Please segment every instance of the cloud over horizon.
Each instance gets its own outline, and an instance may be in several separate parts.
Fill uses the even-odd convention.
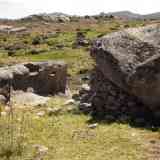
[[[69,14],[86,15],[97,14],[101,12],[112,12],[116,11],[127,10],[138,13],[143,14],[156,12],[160,11],[160,1],[158,0],[147,0],[136,0],[132,1],[127,0],[123,0],[123,2],[120,0],[68,0],[18,0],[0,0],[0,18],[18,18],[27,16],[31,14],[34,14],[46,12],[48,13],[55,12],[61,12]]]

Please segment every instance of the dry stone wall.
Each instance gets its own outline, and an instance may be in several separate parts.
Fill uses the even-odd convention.
[[[6,101],[8,101],[10,94],[12,90],[14,91],[21,90],[25,92],[32,92],[41,95],[52,95],[59,92],[65,92],[67,80],[67,65],[63,62],[47,61],[49,62],[32,62],[20,64],[14,65],[16,66],[4,67],[0,68],[0,95],[1,95],[6,98]]]

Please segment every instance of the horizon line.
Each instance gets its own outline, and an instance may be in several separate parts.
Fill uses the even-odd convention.
[[[34,12],[36,13],[27,14],[21,17],[16,17],[18,18],[14,17],[5,17],[7,18],[0,17],[1,20],[17,20],[29,17],[30,16],[37,15],[46,14],[50,14],[59,13],[64,14],[70,16],[77,16],[81,17],[88,16],[93,16],[100,15],[102,13],[108,14],[112,14],[120,12],[129,12],[135,14],[137,14],[142,16],[158,13],[160,13],[160,11],[151,12],[147,13],[143,14],[145,13],[142,14],[138,12],[136,12],[129,10],[119,10],[115,11],[110,11],[112,12],[108,11],[110,12],[101,11],[97,13],[93,14],[94,13],[90,14],[82,14],[84,15],[80,14],[75,14],[75,13],[73,14],[60,11],[50,12],[36,12],[38,13]]]

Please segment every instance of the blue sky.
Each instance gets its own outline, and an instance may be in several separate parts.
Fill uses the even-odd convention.
[[[31,14],[47,12],[62,12],[70,14],[85,15],[97,14],[100,12],[111,12],[123,10],[130,10],[130,11],[139,13],[143,14],[155,12],[159,12],[160,10],[160,0],[108,0],[0,0],[0,18],[18,18],[26,16]]]

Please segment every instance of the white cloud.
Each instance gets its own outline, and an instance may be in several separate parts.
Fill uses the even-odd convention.
[[[72,14],[78,14],[82,15],[89,14],[96,14],[103,11],[106,12],[118,11],[123,10],[129,10],[135,12],[141,13],[142,14],[156,12],[160,11],[160,1],[158,0],[106,0],[6,0],[0,0],[0,17],[8,17],[10,18],[21,17],[25,16],[29,14],[44,12],[62,12]]]

